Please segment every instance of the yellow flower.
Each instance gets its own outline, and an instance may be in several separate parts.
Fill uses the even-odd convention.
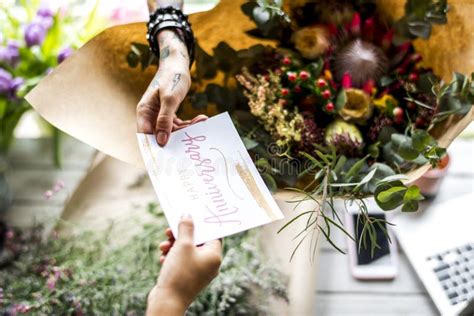
[[[385,112],[386,108],[387,110],[387,105],[391,104],[390,105],[392,106],[389,108],[394,108],[398,106],[398,102],[393,96],[389,94],[386,94],[380,98],[376,99],[373,100],[373,103],[381,112]]]
[[[347,99],[343,108],[339,111],[339,115],[346,121],[352,121],[362,123],[369,119],[371,116],[373,111],[373,107],[370,101],[370,97],[363,91],[359,89],[352,88],[345,90]]]
[[[305,27],[298,30],[293,34],[293,40],[295,44],[295,48],[300,52],[302,56],[308,59],[314,59],[318,57],[326,51],[329,46],[328,31],[323,27],[316,26],[312,27]]]

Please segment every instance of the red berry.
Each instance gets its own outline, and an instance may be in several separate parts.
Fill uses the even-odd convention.
[[[422,60],[422,56],[419,54],[416,53],[412,55],[410,59],[411,59],[412,62],[417,63],[421,61]]]
[[[330,98],[331,94],[330,90],[324,90],[322,93],[322,97],[327,100],[328,99]]]
[[[286,96],[289,94],[289,89],[285,88],[282,88],[281,91],[281,95]]]
[[[292,82],[296,81],[297,78],[296,73],[292,72],[288,72],[287,74],[288,80]]]
[[[291,59],[289,57],[285,57],[282,59],[282,63],[285,65],[290,65],[291,63]]]
[[[421,127],[425,125],[425,120],[421,117],[417,117],[415,121],[415,123],[417,127]]]
[[[413,102],[407,102],[407,108],[411,110],[415,110],[416,108],[416,104]]]
[[[408,77],[409,80],[412,81],[417,81],[419,79],[419,75],[416,73],[410,73]]]
[[[330,112],[332,112],[334,109],[334,104],[332,102],[328,102],[330,103],[326,104],[326,110]]]
[[[321,88],[326,87],[327,83],[326,80],[322,79],[318,79],[317,84],[317,86]]]
[[[301,71],[299,74],[300,79],[303,80],[307,80],[310,76],[310,74],[306,71]]]
[[[301,93],[302,89],[300,86],[295,86],[294,88],[294,92],[297,93]]]
[[[396,123],[401,123],[403,120],[404,112],[402,108],[398,107],[396,107],[395,109],[394,107],[393,113],[394,119]]]

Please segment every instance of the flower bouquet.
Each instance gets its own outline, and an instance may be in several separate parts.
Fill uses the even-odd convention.
[[[194,85],[187,102],[198,111],[211,107],[218,111],[230,111],[247,148],[253,155],[256,164],[269,187],[273,190],[284,188],[301,193],[304,197],[298,201],[314,200],[318,207],[297,214],[288,224],[298,220],[305,221],[298,246],[316,227],[337,250],[339,246],[331,242],[331,227],[341,230],[350,237],[336,211],[335,200],[355,201],[360,210],[360,220],[364,227],[361,240],[368,241],[373,252],[377,246],[375,226],[386,224],[368,214],[364,199],[373,195],[379,207],[386,211],[401,208],[402,212],[414,212],[423,198],[418,187],[409,183],[407,173],[426,165],[436,166],[447,151],[438,144],[439,128],[449,119],[470,114],[474,98],[474,74],[466,75],[455,73],[451,82],[445,83],[432,69],[422,65],[422,56],[414,47],[414,39],[429,40],[433,24],[447,24],[447,1],[408,1],[405,7],[405,16],[394,22],[381,14],[374,1],[285,1],[270,0],[243,3],[241,9],[255,24],[256,28],[247,32],[255,37],[274,41],[270,47],[259,44],[237,51],[225,42],[220,42],[210,55],[198,46]],[[131,66],[150,64],[147,46],[136,43],[128,56]]]
[[[97,31],[98,24],[95,20],[94,12],[90,13],[89,20],[84,23],[80,22],[72,14],[59,11],[55,12],[46,6],[40,6],[38,2],[7,6],[7,4],[0,6],[0,55],[0,120],[1,124],[0,145],[0,155],[7,153],[13,138],[14,130],[22,115],[31,108],[23,97],[44,77],[55,67],[71,55],[72,51]],[[60,164],[59,150],[56,145],[54,158],[56,165]],[[53,130],[55,137],[59,137],[59,131]]]

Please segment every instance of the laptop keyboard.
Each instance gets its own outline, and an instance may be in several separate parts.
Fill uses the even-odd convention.
[[[460,247],[454,248],[432,256],[428,257],[427,260],[441,284],[451,304],[455,305],[462,302],[474,299],[474,243],[470,243]]]

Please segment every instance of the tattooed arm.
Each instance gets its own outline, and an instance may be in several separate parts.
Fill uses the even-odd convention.
[[[173,29],[165,29],[158,33],[158,40],[160,51],[159,69],[139,103],[137,107],[137,130],[142,133],[155,134],[159,145],[164,146],[168,141],[170,132],[175,129],[183,126],[190,122],[184,122],[177,118],[175,114],[188,91],[191,83],[189,68],[190,59],[186,45],[177,34],[178,31]],[[150,12],[155,11],[159,7],[163,7],[172,6],[182,10],[183,0],[147,0]]]

